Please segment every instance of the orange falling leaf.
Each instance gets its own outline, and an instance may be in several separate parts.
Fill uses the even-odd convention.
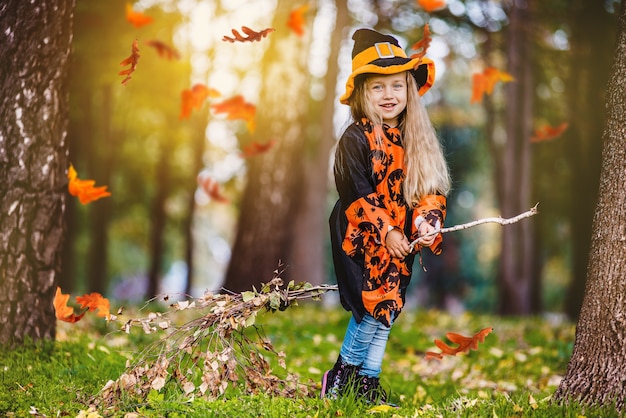
[[[106,191],[107,186],[94,187],[96,181],[92,180],[80,180],[74,167],[70,164],[68,171],[68,190],[71,195],[79,198],[80,202],[84,205],[101,198],[111,196],[110,192]]]
[[[123,60],[119,65],[124,66],[129,65],[130,67],[126,69],[119,72],[118,74],[126,76],[122,83],[124,86],[131,79],[131,75],[135,70],[138,62],[139,56],[140,58],[137,40],[134,40],[132,47],[132,51],[130,56]]]
[[[198,175],[197,180],[198,183],[201,188],[209,197],[217,202],[224,203],[228,203],[229,201],[226,197],[222,195],[218,182],[214,179],[206,172],[203,171]]]
[[[219,103],[211,105],[214,113],[218,114],[223,113],[227,114],[227,120],[236,120],[240,119],[246,121],[247,127],[250,132],[254,132],[255,126],[255,122],[256,106],[245,101],[242,95],[238,95]]]
[[[305,4],[290,11],[289,17],[287,22],[287,26],[299,37],[304,36],[306,23],[304,15],[309,9],[309,5]]]
[[[161,41],[157,40],[150,40],[145,42],[146,45],[155,48],[155,49],[160,57],[170,60],[175,59],[180,59],[180,55],[178,51],[174,48],[168,45]]]
[[[568,128],[568,122],[564,122],[559,125],[555,127],[549,125],[545,125],[535,130],[534,134],[531,138],[531,142],[535,143],[539,142],[548,141],[554,139],[558,137]]]
[[[478,103],[482,102],[483,95],[485,94],[492,95],[495,85],[498,81],[503,82],[511,82],[515,80],[509,73],[501,71],[493,67],[488,67],[481,73],[474,73],[472,79],[472,95],[470,103]]]
[[[186,89],[181,92],[181,112],[178,119],[187,119],[190,117],[192,110],[199,110],[207,98],[211,98],[220,97],[221,94],[216,90],[208,87],[200,83],[198,83],[193,85],[191,89]]]
[[[96,292],[91,293],[76,297],[76,301],[79,303],[81,308],[88,308],[88,311],[93,311],[98,310],[97,316],[105,318],[108,320],[111,316],[110,311],[110,305],[109,300],[105,298],[100,294]]]
[[[77,316],[74,312],[74,309],[68,306],[67,304],[69,300],[70,296],[69,294],[62,294],[60,287],[57,287],[53,303],[55,310],[55,314],[56,318],[65,322],[74,323],[80,320],[84,315],[86,311]]]
[[[260,41],[264,37],[268,36],[270,33],[276,30],[273,28],[267,28],[257,32],[246,26],[242,26],[241,29],[246,36],[241,35],[237,30],[233,29],[231,30],[234,37],[223,36],[222,40],[227,41],[232,43],[237,42],[249,42]]]
[[[126,3],[126,17],[127,21],[134,25],[137,28],[144,26],[153,22],[153,18],[146,15],[140,12],[135,11],[130,3]]]
[[[414,44],[410,49],[419,51],[409,57],[411,58],[420,58],[424,57],[430,45],[432,39],[428,23],[424,25],[422,38]]]
[[[421,7],[427,12],[430,13],[437,10],[444,8],[446,5],[446,0],[417,0],[417,4]]]
[[[247,158],[258,155],[264,153],[268,151],[275,145],[276,141],[274,140],[270,140],[265,143],[253,142],[244,147],[243,148],[241,154],[240,154],[242,158]]]
[[[450,332],[445,335],[452,343],[458,344],[458,347],[452,347],[438,339],[433,340],[435,344],[441,351],[441,353],[427,351],[425,354],[426,359],[436,359],[441,360],[444,355],[454,356],[459,353],[467,353],[471,350],[478,350],[478,343],[484,342],[485,337],[491,333],[493,329],[492,326],[481,330],[470,338],[456,333]]]

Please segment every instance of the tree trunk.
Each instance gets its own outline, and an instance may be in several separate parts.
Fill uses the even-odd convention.
[[[269,281],[281,262],[287,269],[282,276],[285,280],[289,276],[291,230],[301,229],[293,222],[299,189],[303,187],[303,167],[301,161],[306,135],[302,120],[307,113],[309,78],[307,65],[311,30],[307,31],[301,38],[288,31],[276,31],[268,38],[269,43],[261,69],[263,81],[256,117],[257,127],[251,139],[263,143],[275,139],[276,145],[268,152],[248,159],[247,183],[243,193],[236,237],[224,285],[227,290],[239,292]],[[278,0],[273,27],[283,27],[293,4],[284,0]]]
[[[623,411],[626,395],[626,284],[626,0],[622,0],[619,22],[619,35],[606,98],[607,120],[603,136],[603,147],[598,199],[594,216],[585,294],[577,326],[574,348],[565,376],[554,396],[556,401],[580,400],[585,403],[600,404],[614,404]]]
[[[63,220],[67,186],[67,142],[68,98],[66,82],[72,32],[72,16],[75,0],[5,0],[0,7],[0,66],[0,85],[2,93],[0,97],[0,324],[0,345],[13,346],[21,345],[26,340],[55,339],[56,321],[52,302],[59,278],[64,230]]]
[[[328,189],[328,177],[330,152],[335,142],[334,119],[336,98],[335,91],[339,71],[338,58],[341,43],[344,39],[343,33],[349,22],[349,17],[346,0],[336,0],[335,26],[331,36],[330,50],[325,78],[325,98],[319,102],[312,102],[310,113],[315,119],[309,122],[314,126],[319,127],[319,131],[314,129],[315,134],[309,134],[305,153],[301,161],[304,166],[304,186],[299,189],[301,195],[294,223],[300,227],[291,229],[293,236],[292,256],[293,264],[291,272],[295,281],[306,281],[314,285],[325,283],[327,274],[325,244],[328,237],[328,213],[325,209]]]
[[[170,192],[171,178],[170,159],[172,150],[171,143],[167,138],[161,138],[159,162],[156,167],[157,179],[156,195],[153,197],[151,212],[150,259],[150,263],[148,275],[148,287],[146,293],[146,299],[150,299],[158,294],[161,281],[163,263],[164,259],[165,237],[165,231],[167,220],[166,207],[165,209],[166,200]]]
[[[530,139],[531,135],[533,86],[532,77],[530,42],[528,42],[531,32],[530,9],[532,2],[528,1],[523,7],[519,1],[511,6],[509,30],[507,44],[508,69],[516,80],[506,86],[506,138],[502,154],[501,177],[495,180],[498,188],[499,206],[503,217],[511,217],[528,209],[532,204],[530,197],[531,191],[530,177],[531,160]],[[499,313],[505,315],[531,314],[536,304],[531,300],[532,288],[536,283],[533,279],[532,225],[527,222],[521,222],[502,229],[501,248],[501,257],[497,280],[499,295]]]
[[[104,199],[90,204],[90,239],[88,274],[88,292],[106,293],[108,281],[108,246],[109,238],[108,234],[112,208],[112,200]],[[92,171],[99,184],[110,185],[112,176],[113,154],[118,148],[115,142],[115,136],[112,131],[112,113],[113,109],[111,84],[102,87],[102,97],[100,127],[102,141],[96,145],[98,150],[91,166],[99,168]]]
[[[571,28],[587,28],[583,30],[573,30],[571,36],[571,65],[572,71],[567,84],[570,124],[567,134],[568,144],[565,155],[571,171],[570,187],[571,201],[567,210],[570,214],[570,221],[572,237],[572,277],[565,300],[565,310],[570,318],[577,319],[584,294],[592,224],[597,197],[602,151],[595,140],[602,135],[603,123],[606,119],[605,108],[599,104],[605,101],[604,96],[609,75],[614,45],[606,40],[615,38],[614,25],[609,23],[609,14],[603,6],[602,2],[592,2],[584,0],[575,0],[571,6],[573,15]]]
[[[187,279],[184,292],[188,295],[192,294],[195,267],[194,262],[194,250],[195,246],[194,237],[194,229],[193,222],[196,208],[195,191],[197,187],[197,176],[204,164],[203,157],[205,149],[206,137],[206,130],[208,118],[208,106],[205,106],[203,110],[193,117],[191,139],[191,145],[193,152],[193,160],[191,163],[191,175],[189,179],[189,194],[187,204],[187,212],[183,221],[183,230],[185,241],[185,258],[187,269]]]

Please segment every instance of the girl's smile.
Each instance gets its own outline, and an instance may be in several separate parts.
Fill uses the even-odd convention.
[[[367,79],[367,97],[370,105],[379,113],[382,118],[384,123],[392,127],[397,126],[399,115],[403,112],[406,107],[407,101],[407,91],[406,72],[389,75],[373,75]]]

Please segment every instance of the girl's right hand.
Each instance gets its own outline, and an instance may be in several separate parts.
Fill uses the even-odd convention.
[[[386,239],[386,246],[389,252],[392,257],[404,259],[408,255],[410,251],[409,243],[407,237],[399,229],[395,228],[388,232]]]

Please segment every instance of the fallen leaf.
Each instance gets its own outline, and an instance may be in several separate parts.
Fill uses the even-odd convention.
[[[69,165],[68,172],[68,190],[71,195],[78,197],[80,202],[84,205],[101,198],[111,196],[110,192],[106,191],[107,186],[94,187],[96,181],[92,180],[81,180],[77,177],[77,173],[72,164]]]
[[[207,98],[211,98],[220,97],[221,94],[216,90],[208,87],[200,83],[198,83],[193,85],[191,89],[186,89],[181,92],[181,112],[178,119],[186,119],[190,117],[192,110],[199,110],[202,106]]]
[[[535,143],[540,142],[552,140],[560,136],[568,127],[568,123],[564,122],[559,125],[555,127],[549,125],[545,125],[535,130],[534,134],[531,138],[531,142]]]
[[[126,69],[119,72],[118,75],[124,75],[126,76],[122,83],[124,86],[131,79],[131,75],[135,70],[140,56],[139,54],[138,43],[136,39],[135,39],[132,45],[131,51],[131,55],[125,59],[120,63],[121,66],[125,66],[129,65],[130,67]]]
[[[153,22],[153,18],[146,15],[140,12],[135,11],[130,3],[126,3],[126,20],[132,24],[137,28],[144,26]]]
[[[151,47],[155,49],[160,57],[170,60],[175,59],[180,59],[180,55],[178,51],[174,48],[161,41],[157,40],[150,40],[145,42],[146,45]]]
[[[309,5],[305,4],[290,11],[289,17],[287,22],[287,26],[298,36],[303,36],[305,32],[305,26],[306,24],[304,14],[309,10]]]
[[[111,316],[110,311],[110,305],[109,300],[105,298],[100,294],[96,292],[90,294],[86,294],[82,296],[77,296],[76,301],[81,305],[80,308],[88,308],[88,311],[93,311],[98,310],[97,316],[105,318],[108,320]]]
[[[216,180],[209,176],[207,172],[201,172],[198,176],[197,180],[199,185],[204,192],[212,199],[218,202],[223,203],[228,203],[228,199],[222,195],[220,189],[219,184]]]
[[[264,153],[268,151],[275,145],[276,141],[275,140],[271,140],[264,143],[260,143],[255,141],[243,147],[241,154],[240,154],[242,158],[248,158]]]
[[[425,354],[426,359],[436,359],[441,360],[445,354],[446,355],[454,356],[459,353],[467,353],[471,350],[477,350],[479,342],[484,342],[485,337],[492,332],[493,328],[489,327],[490,328],[484,328],[474,335],[470,337],[463,336],[463,335],[451,332],[447,333],[446,336],[451,342],[457,344],[457,347],[453,347],[438,339],[434,340],[435,345],[442,351],[439,353],[428,351]]]
[[[431,39],[432,41],[430,29],[428,24],[424,24],[423,33],[422,38],[413,45],[410,49],[418,51],[417,53],[411,55],[410,58],[420,58],[424,57],[430,45]]]
[[[481,73],[475,73],[472,77],[472,96],[470,100],[471,103],[478,103],[482,102],[483,95],[486,94],[491,95],[495,86],[498,81],[503,82],[511,82],[515,80],[509,73],[501,71],[493,67],[488,67]]]
[[[428,12],[428,13],[444,8],[446,5],[446,0],[417,0],[417,4],[424,9],[424,11]]]
[[[270,33],[276,30],[273,28],[267,28],[257,32],[246,26],[242,26],[241,29],[246,36],[241,35],[237,30],[233,29],[231,30],[234,37],[223,36],[222,40],[227,41],[232,43],[237,42],[250,42],[259,41]]]
[[[211,105],[211,107],[216,114],[225,113],[228,120],[246,120],[248,131],[253,132],[255,128],[255,122],[254,120],[256,112],[256,106],[245,101],[242,95],[238,95],[222,102]]]
[[[70,296],[69,294],[62,294],[60,287],[57,287],[53,303],[55,310],[55,314],[56,318],[62,321],[70,323],[74,323],[80,320],[85,315],[86,311],[79,315],[76,315],[73,308],[69,307],[67,304],[69,300]]]

